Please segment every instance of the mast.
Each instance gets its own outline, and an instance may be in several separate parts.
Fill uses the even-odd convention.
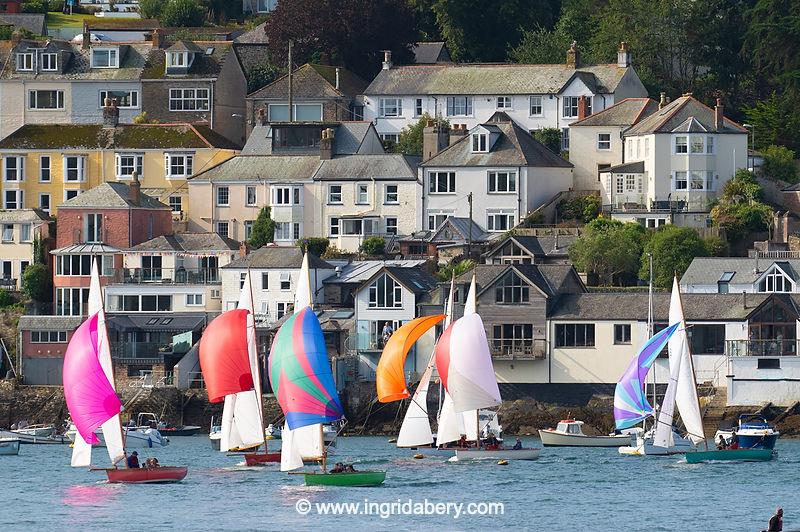
[[[250,318],[253,322],[253,328],[252,333],[248,332],[248,336],[252,335],[253,344],[256,362],[255,366],[256,372],[256,378],[254,389],[256,396],[257,405],[259,412],[259,424],[260,434],[264,436],[264,449],[265,455],[268,451],[268,446],[263,418],[264,412],[261,367],[261,360],[258,351],[255,316],[254,311],[254,304],[251,269],[248,265],[246,277],[248,284]],[[248,343],[252,339],[249,336]]]
[[[688,360],[690,368],[690,372],[692,377],[692,383],[695,389],[695,397],[697,401],[698,412],[701,412],[701,421],[702,419],[702,412],[700,405],[699,396],[697,392],[696,375],[693,360],[693,356],[689,339],[687,333],[686,338],[686,348],[688,352]],[[678,298],[680,302],[681,308],[683,308],[682,297],[680,290],[678,290]],[[708,443],[704,433],[703,438],[706,450],[708,450]],[[684,316],[684,324],[686,323]],[[687,329],[689,325],[685,325]]]
[[[653,260],[652,253],[648,253],[649,267],[648,301],[647,338],[651,338],[654,334],[653,313]],[[654,409],[657,403],[656,378],[657,363],[654,361],[652,373],[652,402]]]

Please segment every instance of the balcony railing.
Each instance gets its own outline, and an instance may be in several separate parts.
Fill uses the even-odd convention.
[[[171,344],[162,342],[126,342],[122,343],[114,342],[111,345],[111,350],[112,358],[122,361],[149,362],[155,361],[155,363],[162,361],[165,355],[169,355],[173,353],[173,347]]]
[[[13,278],[0,278],[0,288],[8,290],[16,290],[17,284],[17,279]]]
[[[798,340],[794,339],[776,339],[772,340],[726,340],[725,351],[726,355],[733,357],[744,356],[773,357],[778,356],[797,356],[798,352]]]
[[[199,268],[195,269],[187,268],[124,268],[115,272],[112,282],[126,284],[179,284],[183,285],[204,284],[221,284],[221,279],[219,269],[213,268]]]
[[[493,358],[501,360],[528,360],[545,359],[548,351],[548,342],[543,339],[535,339],[515,340],[500,338],[493,338],[489,340],[490,348]]]
[[[705,197],[685,199],[659,200],[644,201],[616,201],[610,205],[604,205],[604,209],[608,212],[633,213],[663,213],[704,212],[708,209],[708,202],[711,196]]]

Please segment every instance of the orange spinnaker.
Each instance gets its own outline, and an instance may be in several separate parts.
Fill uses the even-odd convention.
[[[223,312],[207,326],[201,338],[199,349],[199,356],[202,372],[210,402],[221,402],[226,395],[254,389],[254,385],[249,359],[247,331],[247,315],[249,311],[242,309],[237,309]]]
[[[446,315],[432,315],[414,319],[398,328],[389,339],[384,348],[377,367],[376,381],[378,400],[384,403],[395,401],[410,397],[405,381],[404,368],[406,358],[409,351],[416,341],[431,328],[444,319]]]

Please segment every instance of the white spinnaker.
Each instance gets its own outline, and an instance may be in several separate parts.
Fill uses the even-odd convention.
[[[324,443],[321,424],[315,424],[302,427],[293,430],[289,429],[288,424],[285,424],[281,434],[281,471],[289,471],[303,467],[303,459],[312,459],[319,460],[324,454]]]
[[[479,441],[478,410],[469,410],[462,413],[462,424],[468,441]],[[464,316],[477,314],[477,296],[476,277],[473,273],[468,293],[465,301]]]
[[[448,392],[444,389],[444,395],[438,415],[437,432],[436,442],[438,447],[454,441],[458,441],[465,432],[464,422],[461,414],[456,414],[454,410],[453,401]],[[454,277],[451,281],[451,286],[445,311],[444,329],[448,328],[452,322],[454,305],[454,296],[455,288]],[[432,358],[432,364],[435,357],[435,353]]]
[[[427,409],[427,397],[429,385],[433,370],[433,365],[429,364],[422,376],[406,412],[398,435],[397,442],[397,447],[413,447],[432,444],[433,440]]]
[[[451,354],[448,378],[448,389],[454,401],[454,408],[457,413],[472,411],[470,415],[477,416],[474,411],[483,408],[490,408],[501,404],[501,399],[482,320],[478,314],[471,314],[463,317],[454,323],[451,329],[449,350]]]
[[[683,423],[689,437],[696,445],[705,441],[704,429],[700,410],[693,362],[686,330],[686,326],[677,278],[674,278],[672,299],[670,306],[670,323],[680,322],[681,324],[673,337],[677,336],[682,340],[680,344],[676,346],[677,355],[680,359],[679,373],[677,381],[675,401]],[[670,362],[672,362],[672,339],[670,339]]]

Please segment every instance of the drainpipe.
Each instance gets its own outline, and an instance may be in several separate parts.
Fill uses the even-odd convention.
[[[519,223],[522,217],[523,210],[522,205],[522,190],[521,192],[522,184],[522,177],[521,175],[522,167],[517,167],[517,192],[518,212],[517,223]],[[527,205],[525,211],[527,215]],[[526,187],[526,194],[528,192]]]

